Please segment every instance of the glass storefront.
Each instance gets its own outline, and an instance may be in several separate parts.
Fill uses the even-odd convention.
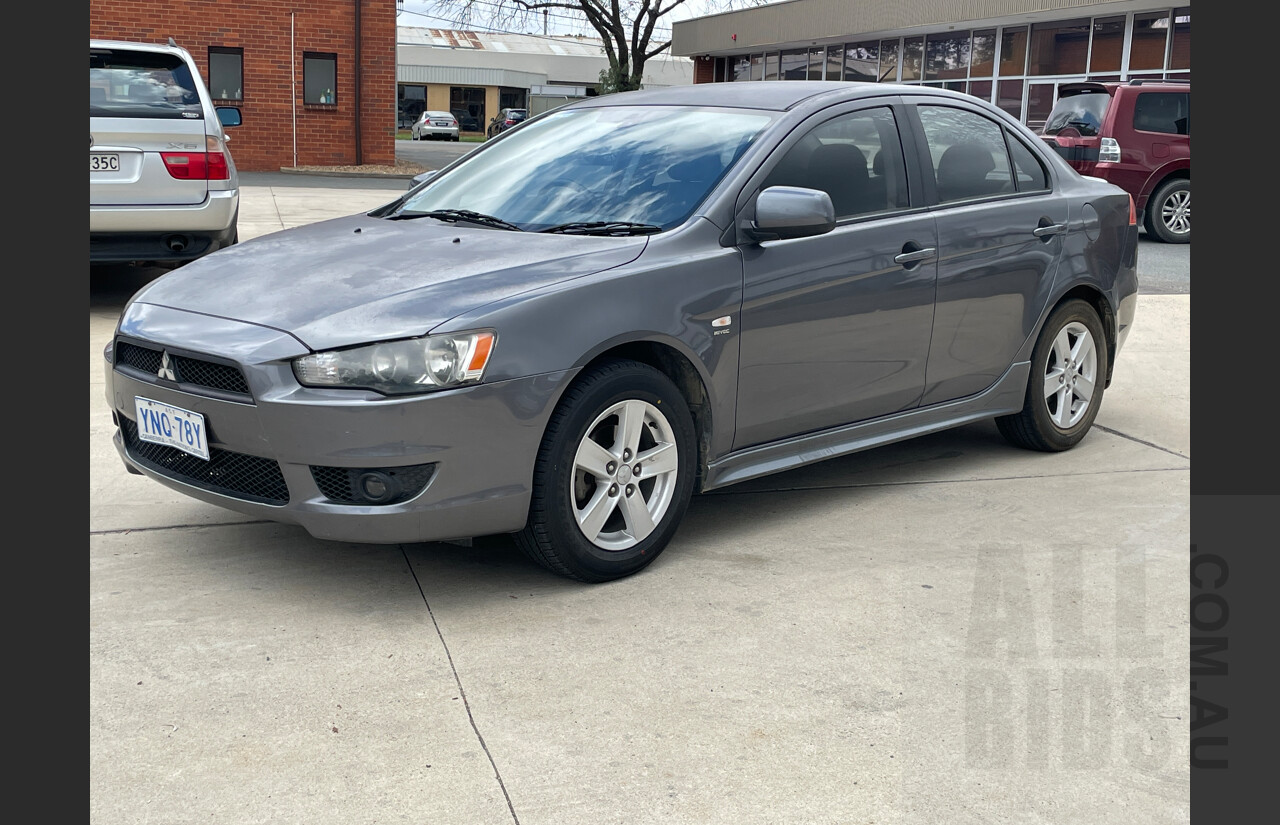
[[[993,103],[1037,129],[1056,102],[1059,84],[1084,80],[1119,81],[1140,78],[1190,79],[1191,8],[1179,8],[1042,22],[1026,25],[984,28],[771,51],[716,58],[713,78],[729,82],[809,79],[920,84],[960,90]]]

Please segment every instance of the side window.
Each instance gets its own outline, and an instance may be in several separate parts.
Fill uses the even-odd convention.
[[[1134,108],[1134,129],[1142,131],[1185,135],[1189,134],[1189,94],[1181,93],[1144,93],[1137,96]]]
[[[951,107],[922,105],[918,107],[934,171],[939,201],[944,203],[1015,191],[1009,155],[1004,142],[1002,127],[986,117],[969,111]]]
[[[804,187],[826,191],[831,198],[837,219],[905,207],[909,204],[902,150],[893,113],[887,106],[837,116],[814,128],[789,150],[765,181],[764,187],[780,185]]]
[[[1047,173],[1041,162],[1032,151],[1018,138],[1006,130],[1007,141],[1015,170],[1016,182],[1016,188],[1020,192],[1047,190],[1049,186]]]

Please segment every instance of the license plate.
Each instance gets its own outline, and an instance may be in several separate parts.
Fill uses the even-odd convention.
[[[173,447],[206,460],[210,459],[204,415],[141,397],[135,397],[136,419],[139,438],[144,441]]]
[[[120,167],[120,155],[114,154],[90,154],[90,171],[119,171]]]

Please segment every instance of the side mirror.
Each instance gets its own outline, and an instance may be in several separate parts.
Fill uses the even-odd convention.
[[[241,125],[242,121],[241,110],[237,107],[232,107],[222,106],[216,108],[216,112],[221,125],[225,127],[232,127]]]
[[[412,178],[409,185],[409,190],[413,190],[430,179],[437,174],[438,170],[427,170],[426,172],[420,173]]]
[[[757,196],[755,208],[756,216],[754,221],[746,223],[742,228],[743,234],[752,242],[790,239],[820,235],[831,231],[835,226],[834,208],[828,193],[820,190],[786,186],[774,186],[766,189]]]

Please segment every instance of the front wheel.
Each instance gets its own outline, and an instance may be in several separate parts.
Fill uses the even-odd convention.
[[[1107,370],[1107,354],[1105,336],[1097,312],[1086,301],[1075,299],[1058,306],[1050,315],[1033,350],[1030,376],[1023,409],[1019,413],[996,418],[998,429],[1006,439],[1018,446],[1039,451],[1062,451],[1075,446],[1087,433],[1098,413],[1102,401]]]
[[[696,441],[691,413],[682,394],[664,373],[635,361],[613,361],[593,369],[569,388],[550,421],[535,464],[530,515],[525,528],[516,537],[517,544],[535,561],[554,572],[580,581],[601,582],[629,576],[651,563],[666,548],[689,504],[696,468]]]
[[[1156,189],[1148,203],[1145,216],[1145,224],[1148,234],[1165,243],[1190,243],[1191,226],[1190,179],[1173,179],[1163,183]]]

